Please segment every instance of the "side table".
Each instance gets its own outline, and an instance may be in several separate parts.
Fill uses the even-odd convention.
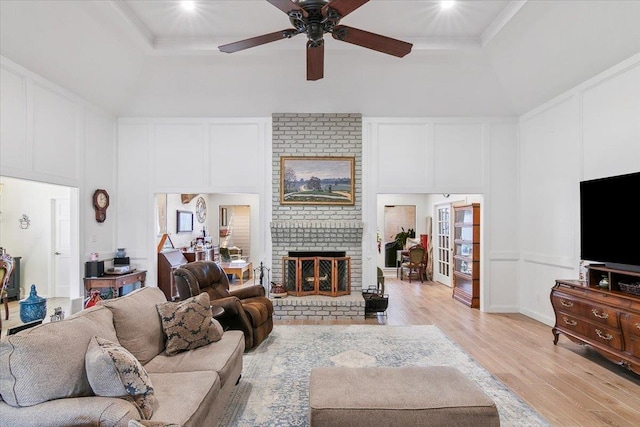
[[[110,288],[114,290],[114,296],[119,296],[120,289],[124,286],[136,283],[137,282],[141,282],[141,287],[145,287],[146,275],[146,270],[135,270],[131,272],[123,274],[108,274],[100,277],[90,278],[84,278],[85,296],[86,297],[90,295],[91,289],[98,288]]]
[[[215,319],[217,319],[221,317],[225,312],[225,310],[223,307],[217,306],[211,306],[212,313],[212,317]]]

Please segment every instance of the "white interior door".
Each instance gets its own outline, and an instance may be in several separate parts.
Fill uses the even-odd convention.
[[[452,259],[451,234],[451,204],[448,203],[435,206],[435,215],[436,221],[433,242],[433,247],[434,261],[433,265],[434,273],[434,281],[439,282],[451,287],[452,285],[452,272],[451,263]]]
[[[54,269],[54,297],[70,298],[70,254],[71,250],[70,207],[70,199],[53,199],[53,221],[54,227],[53,226]]]

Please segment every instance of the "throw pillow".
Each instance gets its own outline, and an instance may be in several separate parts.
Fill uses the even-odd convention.
[[[183,351],[195,349],[222,339],[223,329],[219,322],[212,318],[209,294],[202,293],[194,297],[178,302],[170,302],[158,303],[156,306],[161,319],[162,327],[167,339],[165,349],[166,354],[171,356]]]
[[[141,364],[130,352],[120,345],[100,337],[94,336],[90,341],[85,357],[85,363],[88,381],[92,389],[97,396],[126,398],[131,401],[138,407],[142,419],[150,419],[158,405],[158,402],[154,395],[154,390],[147,372]]]

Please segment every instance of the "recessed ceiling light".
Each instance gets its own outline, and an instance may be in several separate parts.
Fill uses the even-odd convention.
[[[441,8],[442,9],[444,10],[452,8],[454,6],[455,2],[454,0],[444,0],[440,2]]]
[[[195,1],[189,0],[182,0],[181,2],[181,6],[184,10],[189,11],[193,11],[195,8]]]

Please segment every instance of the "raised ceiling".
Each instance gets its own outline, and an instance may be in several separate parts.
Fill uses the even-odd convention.
[[[271,4],[263,0],[241,0],[196,2],[195,10],[187,12],[181,8],[179,2],[169,0],[157,1],[124,0],[113,3],[133,24],[148,47],[158,52],[165,51],[179,52],[216,50],[218,46],[227,42],[290,28],[288,17]],[[378,33],[389,34],[412,42],[418,50],[439,48],[476,47],[488,42],[511,18],[524,3],[523,1],[459,1],[457,7],[447,10],[441,9],[439,1],[391,1],[373,0],[360,7],[344,19],[343,24]],[[298,46],[283,39],[283,43],[271,44],[260,49],[292,49]],[[338,44],[344,48],[353,48],[348,45]]]
[[[556,0],[552,1],[459,1],[450,11],[441,11],[438,1],[372,0],[343,19],[343,24],[411,42],[414,50],[402,59],[327,38],[324,79],[312,82],[305,80],[304,35],[231,54],[219,53],[217,45],[291,27],[285,14],[264,0],[197,1],[194,13],[185,13],[175,0],[54,1],[0,1],[0,53],[6,58],[62,86],[106,110],[120,116],[214,117],[219,116],[269,116],[274,112],[359,112],[366,116],[455,116],[520,115],[640,51],[640,1]]]

